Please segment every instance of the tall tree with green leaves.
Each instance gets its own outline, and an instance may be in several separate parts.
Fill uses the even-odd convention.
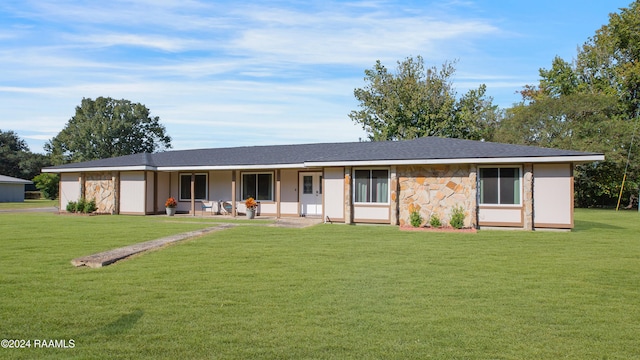
[[[94,100],[87,98],[83,99],[80,106],[76,107],[75,115],[69,120],[63,130],[55,137],[45,144],[45,149],[55,164],[93,160],[145,152],[151,153],[171,148],[171,138],[166,133],[166,129],[160,122],[159,116],[152,117],[148,108],[142,104],[123,99],[117,100],[107,97],[99,97]]]
[[[19,137],[17,133],[11,130],[5,131],[0,130],[0,174],[29,180],[39,174],[42,168],[51,165],[49,158],[45,155],[31,152],[26,142]]]
[[[638,112],[640,99],[640,0],[636,0],[630,6],[610,15],[608,24],[602,26],[579,50],[575,60],[570,63],[558,57],[554,58],[550,69],[540,69],[540,80],[538,85],[528,85],[521,91],[522,101],[506,111],[506,116],[500,123],[495,135],[497,141],[598,152],[604,153],[607,160],[600,163],[578,166],[576,173],[576,203],[580,206],[615,206],[629,153],[632,160],[629,167],[629,176],[624,197],[628,198],[633,193],[637,194],[640,171],[640,164]],[[636,138],[634,147],[630,148],[634,134]]]
[[[445,62],[441,68],[432,67],[425,69],[423,57],[407,57],[404,61],[398,61],[395,73],[391,72],[378,60],[372,69],[365,70],[366,87],[354,89],[354,95],[359,102],[360,110],[353,111],[348,115],[354,122],[360,124],[368,134],[369,139],[374,141],[410,139],[427,136],[435,136],[474,139],[480,139],[486,137],[488,125],[495,121],[498,108],[492,104],[492,99],[486,96],[486,88],[483,84],[476,90],[471,90],[458,101],[451,82],[455,69],[452,63]]]

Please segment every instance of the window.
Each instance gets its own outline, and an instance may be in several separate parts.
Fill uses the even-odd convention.
[[[369,169],[367,170],[355,170],[354,175],[354,186],[355,190],[354,199],[355,203],[387,203],[389,194],[388,178],[389,176],[388,170],[379,170]]]
[[[313,192],[313,177],[311,176],[303,176],[303,194],[312,194]]]
[[[520,195],[521,191],[520,180],[520,169],[515,167],[507,167],[503,168],[480,168],[480,204],[520,205]]]
[[[273,173],[246,173],[242,175],[242,199],[246,199],[252,197],[256,200],[273,201]]]
[[[195,174],[195,200],[208,200],[208,188],[207,184],[208,182],[208,178],[207,174]],[[180,174],[180,201],[191,201],[191,174]]]

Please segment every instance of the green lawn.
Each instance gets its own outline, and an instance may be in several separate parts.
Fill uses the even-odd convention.
[[[6,203],[0,202],[0,210],[18,209],[37,208],[55,207],[59,206],[58,200],[40,199],[36,200],[32,199],[27,199],[23,202],[10,202]]]
[[[48,214],[0,214],[0,339],[74,339],[74,349],[0,349],[0,358],[73,358],[248,359],[253,358],[388,359],[392,358],[439,359],[640,359],[640,213],[578,209],[574,232],[481,231],[476,234],[454,234],[402,232],[391,226],[320,225],[305,229],[287,229],[259,226],[240,226],[174,245],[99,269],[73,268],[70,259],[124,245],[212,225],[208,219],[153,217],[104,216],[83,217]]]

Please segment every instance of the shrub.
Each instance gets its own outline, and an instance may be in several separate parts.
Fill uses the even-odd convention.
[[[434,228],[438,228],[442,226],[442,224],[439,218],[436,214],[432,214],[430,220],[430,226]]]
[[[75,213],[76,211],[77,206],[77,202],[71,201],[67,203],[66,207],[66,211],[68,212]]]
[[[66,208],[67,211],[73,213],[91,213],[96,211],[97,207],[95,199],[88,201],[84,198],[80,198],[77,202],[71,201],[67,203]]]
[[[58,195],[58,191],[59,177],[57,174],[46,173],[42,173],[32,178],[35,185],[42,193],[44,197],[52,200],[56,199]]]
[[[84,213],[92,213],[96,211],[97,209],[95,199],[91,199],[93,200],[87,201],[85,199],[84,209]]]
[[[84,198],[80,198],[77,202],[75,212],[81,213],[85,211],[84,210],[86,202]]]
[[[461,206],[456,206],[452,209],[452,213],[450,223],[451,226],[456,229],[461,229],[464,225],[464,221],[465,217],[464,210]]]
[[[420,214],[419,211],[413,211],[410,216],[410,222],[413,227],[420,227],[422,224],[423,219]]]

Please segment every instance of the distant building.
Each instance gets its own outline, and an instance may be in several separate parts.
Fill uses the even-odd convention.
[[[0,175],[0,202],[24,202],[25,190],[25,185],[33,183],[30,181],[12,177],[3,175]]]

